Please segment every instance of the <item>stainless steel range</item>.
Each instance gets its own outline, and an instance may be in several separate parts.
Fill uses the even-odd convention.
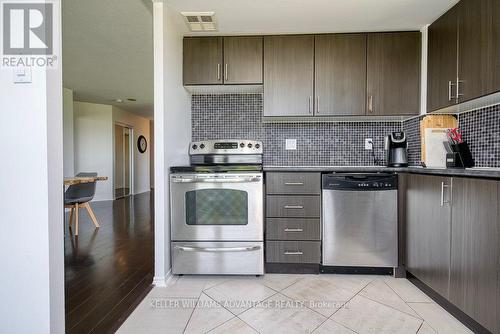
[[[174,274],[243,274],[260,275],[264,273],[263,229],[263,197],[262,142],[247,140],[213,140],[191,143],[189,151],[191,166],[171,167],[171,238],[172,270]]]

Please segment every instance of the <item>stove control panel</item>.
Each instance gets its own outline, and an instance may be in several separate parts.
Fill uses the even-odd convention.
[[[211,154],[215,155],[244,154],[250,154],[254,155],[259,154],[263,154],[262,142],[258,141],[246,140],[208,140],[195,142],[190,143],[189,154],[192,155],[204,155]]]

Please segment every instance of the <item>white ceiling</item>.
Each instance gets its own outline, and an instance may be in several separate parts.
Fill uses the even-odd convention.
[[[63,77],[65,86],[74,90],[76,100],[98,103],[113,104],[142,116],[152,118],[153,114],[153,48],[151,0],[63,0]],[[416,30],[430,23],[455,4],[459,0],[163,0],[168,5],[178,11],[215,11],[219,29],[217,34],[232,35],[245,34],[312,33],[371,31]],[[126,98],[136,98],[138,102],[127,102]],[[118,98],[123,99],[124,103],[113,102]]]
[[[75,99],[81,101],[116,105],[126,110],[151,119],[153,115],[153,45],[152,4],[151,0],[62,0],[63,18],[63,78],[64,86],[74,90]],[[138,102],[127,102],[126,98],[136,98]],[[117,98],[123,99],[125,103],[114,103]]]
[[[163,0],[176,11],[215,11],[219,29],[219,34],[261,34],[304,33],[348,32],[371,31],[390,31],[419,29],[430,23],[454,5],[459,0]]]

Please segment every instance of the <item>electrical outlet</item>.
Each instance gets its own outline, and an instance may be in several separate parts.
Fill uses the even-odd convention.
[[[296,150],[297,148],[297,140],[295,139],[286,139],[285,145],[285,149],[288,150]]]
[[[373,139],[371,138],[366,138],[365,141],[365,150],[373,150]]]

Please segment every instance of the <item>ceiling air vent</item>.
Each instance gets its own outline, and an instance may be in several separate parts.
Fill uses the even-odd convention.
[[[213,31],[217,30],[215,18],[215,12],[180,12],[185,18],[187,24],[190,30],[194,32]]]

